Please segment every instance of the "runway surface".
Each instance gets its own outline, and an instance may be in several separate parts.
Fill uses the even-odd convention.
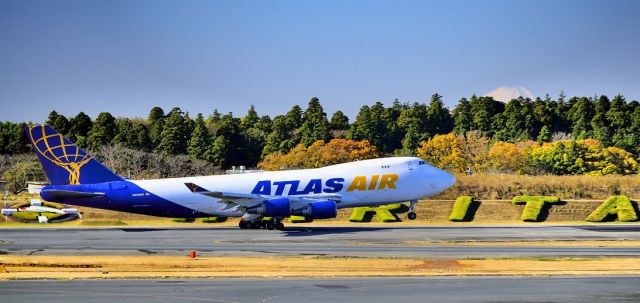
[[[320,279],[289,279],[267,280],[234,279],[190,280],[88,280],[58,281],[16,281],[0,282],[0,302],[90,302],[94,303],[109,302],[243,302],[366,302],[370,303],[385,302],[533,302],[640,302],[640,277],[616,277],[456,277],[400,278]]]
[[[603,225],[599,226],[505,226],[483,227],[403,227],[378,228],[344,227],[316,227],[312,228],[290,227],[285,231],[253,230],[242,230],[235,228],[176,228],[172,229],[154,228],[47,229],[0,229],[0,254],[41,255],[183,255],[194,249],[202,256],[240,255],[245,256],[282,255],[316,255],[339,256],[381,257],[452,258],[495,257],[566,257],[577,256],[584,257],[615,256],[640,257],[640,248],[628,247],[554,247],[538,246],[534,247],[520,246],[458,246],[450,244],[424,245],[406,245],[412,241],[517,241],[552,240],[640,240],[640,225]]]

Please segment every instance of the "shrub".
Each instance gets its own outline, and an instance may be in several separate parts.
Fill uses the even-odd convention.
[[[295,216],[291,215],[289,219],[289,222],[294,223],[307,223],[313,221],[311,220],[307,220],[306,217],[302,216]]]
[[[525,204],[525,206],[521,218],[522,221],[531,222],[537,222],[541,211],[545,204],[556,204],[560,202],[560,198],[553,196],[515,196],[512,201],[513,205],[520,205]]]
[[[474,199],[470,196],[461,196],[456,199],[453,208],[448,220],[451,221],[464,221],[470,206]]]
[[[626,222],[637,221],[638,219],[637,215],[632,203],[627,196],[613,196],[608,199],[586,218],[586,221],[595,222],[601,222],[611,218],[611,216],[617,216],[619,221]]]
[[[367,214],[373,213],[376,220],[380,222],[396,222],[400,221],[392,212],[399,212],[403,209],[403,205],[400,203],[395,204],[386,205],[375,207],[358,207],[353,209],[349,219],[350,222],[363,222],[368,221]]]

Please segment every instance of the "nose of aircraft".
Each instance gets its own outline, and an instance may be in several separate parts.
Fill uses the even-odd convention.
[[[441,178],[443,181],[444,186],[445,184],[445,189],[450,187],[454,185],[456,182],[456,177],[451,174],[443,170],[441,170]]]
[[[455,184],[456,178],[451,174],[443,170],[439,169],[435,167],[432,167],[431,177],[433,177],[432,186],[437,192],[441,192],[449,188]]]

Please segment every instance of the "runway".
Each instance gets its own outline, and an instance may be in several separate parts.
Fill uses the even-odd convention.
[[[0,229],[0,254],[39,255],[185,255],[188,251],[196,250],[200,256],[223,256],[227,255],[250,256],[273,255],[293,256],[304,255],[369,257],[442,258],[525,257],[640,257],[640,247],[553,247],[542,244],[538,246],[464,246],[448,244],[412,245],[411,242],[430,241],[514,241],[583,240],[640,240],[640,225],[604,225],[600,226],[497,226],[475,227],[392,227],[387,228],[367,227],[290,227],[285,231],[253,230],[240,230],[236,228],[134,228],[58,229],[52,228]]]
[[[276,302],[280,303],[297,302],[367,302],[371,303],[386,302],[516,302],[520,303],[535,302],[636,302],[640,300],[640,278],[625,276],[611,277],[443,277],[419,278],[300,279],[257,280],[253,279],[173,280],[84,280],[62,281],[14,281],[0,282],[0,299],[4,302],[91,302],[95,303],[108,302],[226,302]]]

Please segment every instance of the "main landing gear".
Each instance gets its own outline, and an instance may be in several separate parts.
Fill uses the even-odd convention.
[[[407,213],[407,218],[410,220],[415,220],[417,217],[415,210],[415,206],[417,203],[417,201],[416,200],[412,200],[411,202],[410,200],[410,205],[408,215]]]
[[[249,220],[241,219],[238,226],[242,229],[253,229],[284,230],[285,228],[284,224],[282,223],[282,219],[275,219],[273,218],[269,220],[263,220],[259,219],[253,220]]]

